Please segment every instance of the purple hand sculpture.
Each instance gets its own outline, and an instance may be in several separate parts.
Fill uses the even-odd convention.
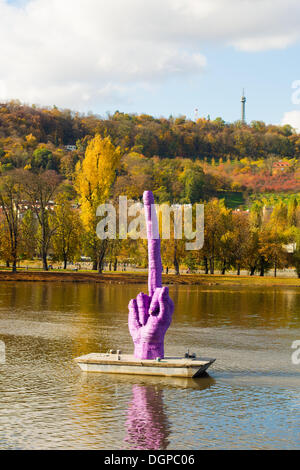
[[[160,241],[158,233],[158,224],[155,210],[150,211],[152,205],[154,209],[154,198],[151,191],[145,191],[143,196],[147,228],[148,248],[148,280],[149,296],[143,293],[139,293],[136,299],[132,299],[129,304],[129,321],[128,319],[129,330],[134,343],[134,356],[139,359],[156,359],[157,357],[164,358],[164,340],[165,334],[171,323],[174,309],[174,305],[169,296],[169,291],[167,287],[162,287],[162,267],[160,249]]]

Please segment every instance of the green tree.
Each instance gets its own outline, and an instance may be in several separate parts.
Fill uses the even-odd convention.
[[[47,170],[53,170],[58,171],[58,167],[56,159],[54,157],[52,152],[46,148],[39,148],[34,151],[31,160],[31,166],[34,171]]]
[[[66,193],[59,193],[56,199],[55,212],[52,220],[52,224],[55,230],[52,239],[52,244],[55,260],[63,261],[65,270],[67,267],[67,263],[74,260],[75,257],[79,255],[80,251],[82,235],[82,227],[80,217],[77,210],[72,207],[72,204]]]
[[[185,178],[185,195],[186,201],[192,204],[199,202],[203,199],[204,194],[204,190],[205,180],[204,173],[201,167],[197,166],[186,170],[184,180]]]

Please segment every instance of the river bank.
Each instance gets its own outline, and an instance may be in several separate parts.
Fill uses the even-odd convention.
[[[102,275],[95,272],[68,272],[50,271],[46,272],[42,271],[18,271],[16,274],[9,271],[0,271],[0,281],[21,281],[44,282],[80,282],[110,284],[147,284],[147,273],[128,272],[116,273],[106,272]],[[263,277],[257,276],[217,275],[189,274],[182,274],[179,276],[172,274],[167,275],[163,275],[163,283],[166,285],[203,285],[212,286],[216,285],[241,286],[250,286],[291,287],[300,286],[300,279],[296,278],[277,277],[267,276]]]

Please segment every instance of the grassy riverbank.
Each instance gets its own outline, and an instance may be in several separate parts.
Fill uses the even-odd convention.
[[[134,272],[116,273],[107,272],[101,275],[95,272],[71,272],[51,271],[47,272],[41,271],[19,271],[16,273],[4,270],[0,272],[0,281],[28,281],[51,282],[93,282],[105,284],[147,284],[147,274]],[[163,275],[163,283],[166,285],[201,285],[212,286],[216,285],[241,286],[284,286],[300,286],[300,279],[296,278],[280,277],[275,278],[271,276],[260,277],[258,276],[214,275],[192,274],[183,274],[179,276],[171,274],[169,275]]]

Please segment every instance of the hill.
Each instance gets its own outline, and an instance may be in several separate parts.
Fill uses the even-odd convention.
[[[109,135],[115,145],[120,146],[124,155],[115,186],[117,192],[127,192],[130,197],[140,197],[145,184],[155,191],[160,203],[166,200],[195,202],[213,197],[224,198],[229,207],[237,207],[248,203],[249,195],[283,193],[297,193],[300,189],[300,136],[288,125],[283,126],[267,125],[260,121],[254,121],[247,125],[240,122],[226,123],[220,118],[212,120],[202,118],[194,122],[183,117],[156,118],[145,114],[134,115],[117,112],[104,118],[96,115],[86,115],[56,108],[39,108],[35,106],[28,106],[15,101],[0,104],[0,170],[5,171],[14,168],[30,168],[38,170],[55,170],[72,183],[76,162],[83,158],[88,141],[98,133],[103,136]]]

